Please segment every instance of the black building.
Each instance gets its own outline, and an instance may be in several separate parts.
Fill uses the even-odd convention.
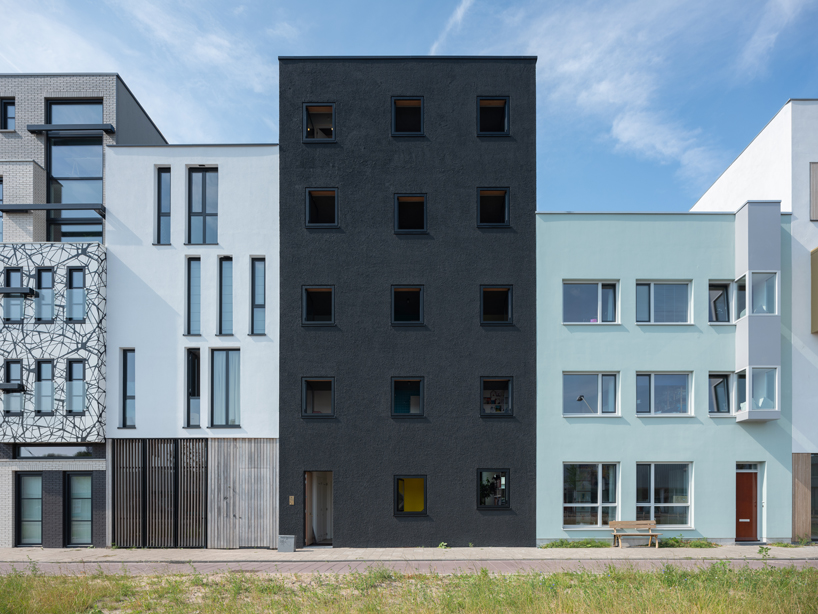
[[[296,535],[296,546],[313,543],[352,547],[395,546],[529,546],[535,543],[535,361],[536,57],[280,58],[280,192],[281,212],[280,533]]]

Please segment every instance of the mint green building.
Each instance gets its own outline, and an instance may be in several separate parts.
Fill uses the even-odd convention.
[[[791,387],[790,306],[790,215],[781,213],[779,202],[749,202],[734,213],[538,213],[537,233],[538,386],[537,399],[537,542],[586,538],[611,539],[610,520],[655,520],[662,536],[704,537],[721,543],[790,540],[792,524]]]

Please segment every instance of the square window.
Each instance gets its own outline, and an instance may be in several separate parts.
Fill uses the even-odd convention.
[[[303,305],[302,324],[307,325],[326,326],[335,324],[334,311],[334,286],[319,286],[317,287],[303,287]]]
[[[335,107],[334,103],[317,103],[315,104],[304,104],[303,127],[303,142],[335,142]]]
[[[478,97],[478,136],[507,136],[509,133],[509,97]]]
[[[395,194],[395,234],[415,234],[427,232],[426,215],[426,196],[422,194]]]
[[[306,201],[306,226],[309,228],[337,228],[339,224],[338,217],[338,201],[336,189],[308,189]]]
[[[427,514],[426,491],[426,475],[399,475],[394,477],[394,499],[395,509],[394,514],[397,516],[424,516]]]
[[[729,374],[711,374],[709,376],[709,414],[730,414],[730,390],[729,386],[730,378]]]
[[[508,416],[512,415],[512,377],[481,377],[481,416]]]
[[[408,378],[396,377],[392,377],[392,415],[398,417],[420,417],[424,415],[424,382],[423,377]]]
[[[509,469],[478,469],[477,475],[478,479],[478,508],[485,509],[506,509],[510,508],[510,495]]]
[[[617,519],[617,464],[587,464],[565,463],[563,467],[563,525],[572,527],[583,526],[604,526]]]
[[[729,297],[729,284],[725,283],[709,283],[709,322],[730,322]]]
[[[689,525],[691,492],[690,485],[691,466],[687,463],[671,464],[637,464],[636,496],[636,520],[655,520],[658,525],[685,526]]]
[[[422,325],[424,320],[423,315],[423,286],[392,286],[392,324],[396,326],[401,326]]]
[[[422,136],[424,132],[423,115],[423,97],[392,97],[393,113],[392,136]]]
[[[563,373],[563,415],[584,415],[609,414],[613,415],[617,413],[617,407],[616,374],[580,373],[582,374]]]
[[[636,379],[637,414],[689,414],[689,384],[690,376],[686,373],[655,373],[651,374],[637,374]]]
[[[584,323],[615,323],[617,318],[616,305],[616,283],[593,282],[589,283],[573,282],[563,282],[563,323],[569,324]]]
[[[333,417],[335,412],[334,401],[334,378],[302,378],[302,416],[309,417]]]
[[[509,226],[509,193],[508,189],[478,189],[478,226],[483,227],[504,227]]]
[[[481,325],[508,325],[512,324],[512,288],[509,286],[481,286]]]
[[[641,282],[636,284],[636,323],[689,323],[689,308],[690,284],[686,282],[677,283]]]

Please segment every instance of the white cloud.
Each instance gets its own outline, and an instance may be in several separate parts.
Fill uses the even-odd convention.
[[[741,72],[752,77],[766,68],[766,64],[779,36],[786,27],[790,25],[811,0],[768,0],[755,32],[746,44],[738,59],[738,67]]]
[[[436,55],[438,50],[452,30],[457,30],[461,25],[466,13],[470,8],[475,0],[461,0],[459,4],[455,9],[438,38],[431,47],[429,53],[431,55]]]
[[[268,28],[267,33],[273,38],[277,39],[282,38],[290,42],[294,41],[300,36],[300,32],[296,27],[289,23],[284,21],[280,21],[275,26]]]

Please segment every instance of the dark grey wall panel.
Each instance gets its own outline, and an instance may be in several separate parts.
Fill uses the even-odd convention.
[[[294,534],[299,545],[304,543],[304,471],[333,471],[334,546],[437,546],[442,540],[453,546],[534,545],[535,538],[535,283],[536,136],[535,63],[532,59],[478,60],[283,60],[280,64],[281,326],[280,439],[281,534]],[[393,517],[393,475],[427,474],[427,518]],[[301,418],[301,377],[333,376],[336,384],[336,417],[332,419]],[[301,327],[301,289],[303,285],[335,285],[336,327]],[[390,384],[392,376],[424,376],[425,416],[420,419],[391,418]],[[480,376],[514,376],[514,418],[480,418]],[[394,327],[390,325],[391,285],[424,284],[424,327]],[[305,189],[338,188],[341,228],[329,230],[305,229]],[[397,192],[427,194],[428,235],[394,235],[394,196]],[[480,327],[480,284],[513,285],[513,327]],[[336,103],[336,144],[301,143],[302,103]],[[477,468],[510,469],[510,511],[477,510]],[[477,228],[477,188],[502,187],[511,189],[510,229]],[[424,137],[391,137],[391,96],[424,96]],[[510,96],[510,137],[477,137],[477,96]]]
[[[92,540],[95,548],[106,548],[106,471],[92,471]]]
[[[120,78],[117,78],[116,85],[116,143],[122,145],[160,145],[168,143],[160,132]]]
[[[60,471],[42,471],[42,547],[47,548],[62,548],[65,544],[63,527],[64,513],[64,495],[63,491],[64,481],[64,473]]]

